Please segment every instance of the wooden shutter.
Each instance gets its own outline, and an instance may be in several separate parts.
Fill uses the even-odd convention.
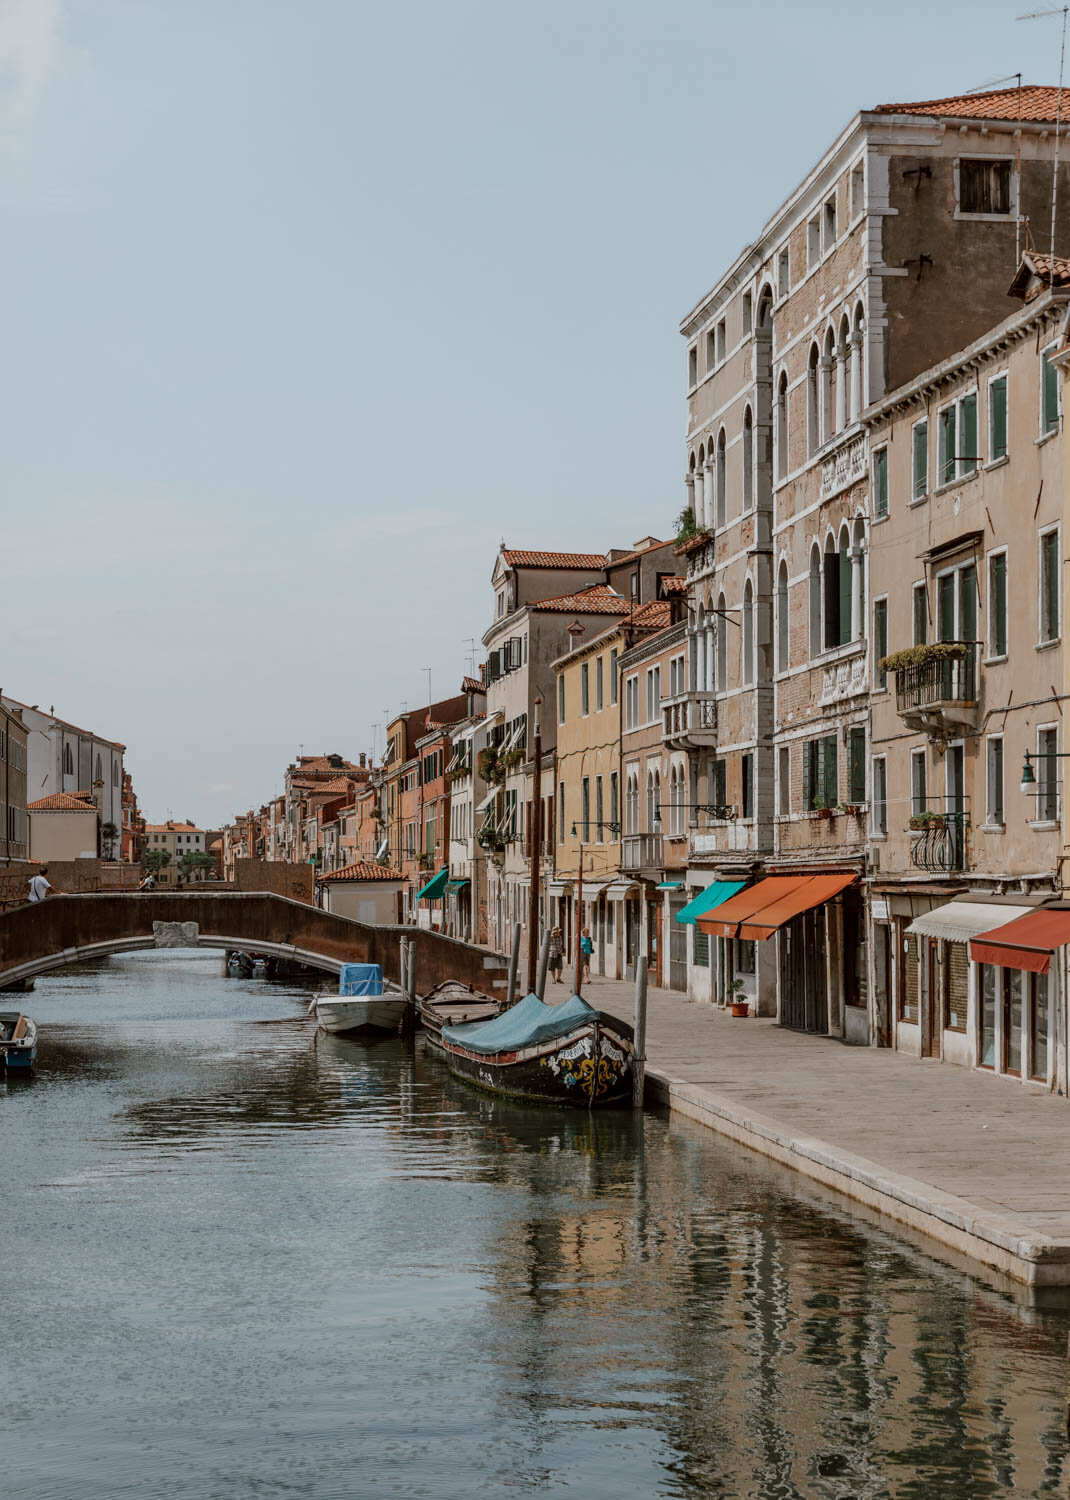
[[[917,500],[927,494],[928,482],[927,422],[921,422],[913,430],[913,441],[912,464],[913,468],[912,497]]]
[[[963,461],[963,470],[968,473],[976,469],[978,454],[977,419],[977,393],[971,393],[964,398],[961,405],[962,419],[962,429],[960,437],[960,456]]]
[[[854,804],[865,802],[865,731],[861,728],[852,728],[849,732],[848,746],[849,750],[849,778],[848,801]]]
[[[906,940],[906,950],[904,954],[904,964],[905,968],[904,979],[902,1020],[916,1023],[919,1015],[918,998],[918,989],[920,950],[917,937],[909,936]]]
[[[807,741],[803,747],[803,809],[812,810],[816,793],[814,772],[815,768],[815,751],[817,741]]]
[[[995,655],[1005,655],[1007,651],[1007,606],[1006,553],[1001,553],[992,558],[990,564],[990,571],[992,594],[990,605],[992,625],[990,647]]]
[[[1005,456],[1007,452],[1007,384],[1005,376],[989,385],[990,417],[990,459],[997,459]]]
[[[823,753],[822,794],[826,806],[833,807],[838,803],[838,749],[836,736],[828,736],[821,741]]]

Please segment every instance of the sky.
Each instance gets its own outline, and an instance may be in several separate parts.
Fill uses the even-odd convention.
[[[285,766],[299,753],[356,755],[382,746],[382,725],[404,705],[454,694],[491,619],[490,578],[499,544],[597,552],[670,531],[684,500],[685,350],[677,325],[860,107],[958,93],[1020,69],[1029,83],[1058,81],[1058,20],[1016,22],[1018,3],[760,4],[475,0],[0,0],[0,487],[0,689],[124,744],[143,813],[216,827],[281,790]]]

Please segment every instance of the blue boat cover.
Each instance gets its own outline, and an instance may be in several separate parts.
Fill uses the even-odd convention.
[[[382,971],[380,965],[367,963],[347,963],[342,965],[339,977],[339,996],[347,997],[362,996],[380,996],[383,992]]]
[[[515,1006],[489,1021],[442,1027],[443,1037],[475,1052],[490,1053],[515,1051],[568,1034],[584,1023],[596,1017],[598,1012],[577,995],[558,1005],[546,1005],[531,992]]]

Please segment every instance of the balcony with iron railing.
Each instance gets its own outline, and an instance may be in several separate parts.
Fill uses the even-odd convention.
[[[952,873],[965,871],[967,867],[967,830],[969,826],[968,813],[956,810],[941,812],[923,812],[910,818],[910,862],[915,868],[933,873]]]
[[[708,691],[690,690],[661,700],[662,725],[662,741],[668,748],[688,750],[692,749],[715,748],[717,741],[717,704],[714,694]]]
[[[621,846],[621,869],[633,872],[661,870],[663,866],[663,839],[660,833],[628,834],[623,836]]]
[[[908,649],[886,658],[887,670],[894,672],[897,712],[909,728],[938,735],[976,727],[978,719],[979,679],[978,641],[947,641]]]

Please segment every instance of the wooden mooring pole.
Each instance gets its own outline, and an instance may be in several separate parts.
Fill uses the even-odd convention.
[[[647,1007],[647,971],[648,965],[646,957],[638,957],[636,966],[634,1030],[633,1051],[633,1108],[642,1110],[644,1101],[645,1067],[645,1046]]]
[[[544,1001],[549,957],[550,936],[549,932],[545,932],[542,937],[539,956],[538,969],[535,992],[540,1001]]]
[[[507,1008],[515,1004],[519,961],[519,956],[522,928],[521,923],[514,923],[513,927],[512,944],[509,970],[507,1000]]]

